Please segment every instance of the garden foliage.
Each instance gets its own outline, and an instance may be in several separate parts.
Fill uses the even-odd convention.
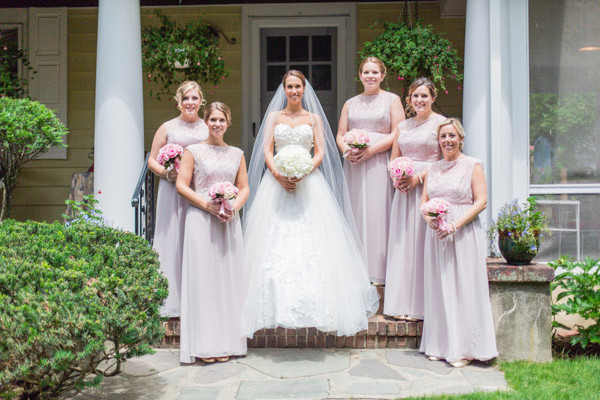
[[[12,193],[16,185],[18,175],[23,165],[31,159],[44,153],[54,146],[63,147],[63,136],[67,134],[67,129],[56,116],[54,112],[39,102],[28,99],[16,99],[5,97],[0,97],[0,170],[2,174],[4,189],[0,214],[0,221],[9,216],[12,202]]]
[[[163,333],[159,311],[160,305],[167,295],[167,280],[158,272],[159,264],[157,255],[146,241],[135,235],[105,226],[75,221],[68,226],[58,223],[5,221],[0,226],[0,398],[52,399],[64,394],[99,384],[103,377],[120,373],[122,362],[131,357],[151,353],[150,345],[161,341]]]
[[[560,268],[565,271],[556,276],[551,285],[552,290],[558,289],[562,292],[557,295],[557,302],[552,305],[553,316],[561,312],[571,315],[578,315],[592,323],[589,327],[578,326],[579,334],[571,338],[571,344],[580,344],[583,349],[590,343],[600,343],[600,259],[587,258],[584,262],[577,262],[564,256],[548,264],[556,269]],[[572,328],[553,321],[553,326],[568,329]]]

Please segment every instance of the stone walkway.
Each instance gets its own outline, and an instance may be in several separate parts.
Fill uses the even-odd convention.
[[[391,399],[433,394],[463,394],[478,391],[508,390],[503,374],[493,367],[477,363],[461,369],[452,368],[446,362],[431,362],[415,350],[386,349],[364,350],[338,349],[334,350],[284,349],[251,349],[247,356],[224,363],[180,365],[178,351],[174,349],[157,349],[156,354],[132,359],[125,363],[122,374],[105,380],[100,388],[87,390],[74,398],[79,399],[117,399],[122,400],[145,399],[201,400],[210,399],[224,400],[299,399]]]

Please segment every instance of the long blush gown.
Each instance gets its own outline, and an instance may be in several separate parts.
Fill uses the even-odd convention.
[[[384,314],[393,316],[402,315],[407,315],[412,318],[423,319],[424,313],[423,297],[424,285],[423,277],[424,243],[427,226],[419,211],[423,187],[419,184],[409,192],[405,193],[395,190],[391,208],[389,227],[389,237],[387,258]],[[414,162],[415,168],[415,173],[422,173],[434,162],[440,159],[441,153],[437,140],[436,128],[446,118],[442,116],[437,114],[419,124],[412,118],[401,122],[398,127],[400,132],[398,138],[398,144],[403,156],[411,158]]]
[[[244,315],[244,334],[249,338],[259,329],[281,327],[289,328],[314,327],[322,331],[335,332],[339,335],[352,335],[368,327],[368,317],[376,312],[378,305],[377,289],[370,284],[360,249],[329,186],[320,169],[316,169],[297,184],[294,192],[286,192],[269,171],[264,174],[251,207],[247,213],[244,228],[244,260],[246,264],[248,281],[248,292]],[[284,124],[277,124],[274,129],[274,145],[276,153],[287,145],[301,146],[310,151],[313,146],[313,133],[311,125],[301,125],[294,127]]]
[[[423,333],[420,351],[429,356],[435,356],[453,362],[462,359],[490,360],[498,355],[490,301],[486,263],[486,235],[478,217],[461,228],[455,234],[441,240],[437,239],[433,229],[428,228],[425,244],[425,315]],[[440,198],[450,202],[450,211],[443,219],[449,223],[459,218],[473,205],[473,195],[471,187],[471,180],[474,167],[482,162],[474,158],[462,155],[458,160],[451,162],[441,160],[430,166],[427,181],[427,190],[430,199]]]
[[[353,164],[344,160],[344,171],[346,179],[356,226],[362,241],[363,248],[366,258],[370,281],[377,283],[385,283],[386,275],[386,264],[390,210],[394,189],[387,173],[387,165],[390,155],[390,151],[383,151],[373,156],[366,161],[359,164]],[[369,134],[371,146],[392,132],[391,121],[391,105],[398,96],[385,90],[376,95],[358,95],[348,100],[348,130],[355,129],[364,131]]]
[[[239,217],[223,224],[218,218],[203,210],[190,205],[187,212],[183,254],[180,341],[180,361],[186,363],[194,363],[194,357],[204,358],[242,355],[246,354],[246,338],[242,336],[242,329],[241,325],[244,300],[244,271],[242,233]],[[187,147],[194,158],[193,186],[196,193],[208,198],[207,192],[213,184],[226,181],[234,184],[243,152],[238,148],[230,146],[214,146],[203,144],[198,144]]]
[[[168,279],[169,287],[169,294],[161,309],[161,316],[180,317],[181,278],[181,269],[183,245],[183,237],[186,213],[189,203],[177,193],[174,182],[169,182],[165,179],[160,179],[157,198],[155,228],[153,246],[159,255],[160,269],[164,276]],[[185,122],[179,118],[175,118],[165,123],[168,144],[172,143],[181,145],[184,149],[188,146],[199,142],[208,138],[208,129],[203,120],[192,123]]]

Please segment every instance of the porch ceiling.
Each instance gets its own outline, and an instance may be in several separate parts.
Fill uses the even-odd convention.
[[[98,0],[3,0],[0,4],[0,8],[15,8],[38,7],[67,7],[71,8],[84,7],[98,7]],[[285,0],[263,0],[259,1],[243,0],[235,0],[231,1],[227,0],[140,0],[141,6],[169,6],[214,5],[235,4],[284,3],[299,3],[299,1]],[[359,3],[370,3],[375,2],[379,3],[386,2],[398,2],[398,0],[363,0]],[[320,3],[348,2],[344,0],[312,0],[309,2]],[[440,2],[449,3],[463,3],[467,0],[440,0]],[[426,3],[437,2],[437,0],[410,0],[413,2]]]

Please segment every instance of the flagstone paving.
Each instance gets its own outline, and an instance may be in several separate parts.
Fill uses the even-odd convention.
[[[139,399],[182,400],[240,400],[295,399],[309,400],[318,399],[392,399],[433,394],[462,394],[477,391],[508,390],[507,384],[502,373],[492,366],[476,363],[461,369],[452,368],[445,362],[428,360],[415,350],[385,349],[336,349],[309,350],[305,349],[251,349],[246,357],[234,359],[226,363],[180,365],[178,349],[157,349],[156,354],[132,359],[123,364],[123,374],[105,380],[100,388],[86,390],[74,398],[81,400],[135,400]]]

